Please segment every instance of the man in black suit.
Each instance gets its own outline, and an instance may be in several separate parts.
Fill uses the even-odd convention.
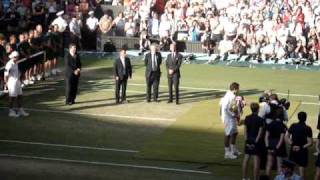
[[[75,103],[76,96],[78,88],[78,84],[81,70],[81,64],[80,59],[77,53],[76,45],[74,44],[70,44],[69,47],[69,52],[67,58],[65,62],[65,71],[66,91],[66,103],[67,105],[71,105]]]
[[[126,89],[128,77],[131,79],[132,75],[132,68],[130,60],[127,56],[126,58],[126,50],[125,48],[121,48],[119,58],[116,59],[114,63],[113,69],[115,81],[115,85],[116,85],[115,89],[115,93],[116,103],[119,104],[120,102],[120,88],[122,89],[121,102],[121,103],[125,103],[127,102],[126,97]]]
[[[158,49],[157,44],[152,44],[150,47],[150,53],[146,54],[145,59],[146,72],[145,72],[147,87],[147,102],[150,102],[151,98],[151,87],[153,87],[153,99],[155,102],[159,102],[158,97],[159,86],[161,73],[160,67],[162,62],[162,57],[160,52],[158,52]]]
[[[176,43],[172,43],[170,46],[170,49],[171,53],[167,55],[166,64],[168,78],[169,94],[169,98],[168,103],[172,103],[173,99],[173,92],[172,94],[173,87],[174,85],[176,99],[176,103],[178,106],[179,102],[179,88],[180,72],[180,68],[182,61],[182,55],[176,51]]]

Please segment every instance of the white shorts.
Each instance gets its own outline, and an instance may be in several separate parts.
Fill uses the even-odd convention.
[[[224,120],[224,127],[225,135],[228,136],[232,135],[238,132],[236,120]]]
[[[16,97],[20,95],[22,95],[22,91],[21,84],[20,80],[17,81],[13,80],[9,80],[7,85],[8,89],[9,97]]]

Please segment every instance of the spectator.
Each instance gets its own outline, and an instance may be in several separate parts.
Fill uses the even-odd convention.
[[[125,23],[124,15],[123,13],[119,13],[119,15],[115,18],[113,22],[113,26],[115,27],[115,35],[118,36],[125,36],[125,29],[124,31]]]
[[[112,17],[110,16],[106,13],[105,12],[104,16],[101,17],[99,21],[99,28],[102,33],[105,34],[110,35],[108,36],[112,35],[112,31],[110,31],[112,27]]]

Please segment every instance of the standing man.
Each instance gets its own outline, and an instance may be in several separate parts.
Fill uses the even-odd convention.
[[[175,42],[170,45],[171,54],[168,54],[166,61],[166,65],[168,76],[169,95],[169,98],[168,103],[172,103],[173,99],[173,95],[172,90],[174,85],[176,101],[177,106],[179,103],[179,91],[180,73],[180,68],[182,61],[182,55],[176,51],[176,44]]]
[[[19,54],[17,51],[13,51],[9,56],[9,60],[6,65],[5,68],[4,78],[6,86],[7,86],[9,95],[9,112],[8,116],[11,117],[28,116],[29,114],[30,113],[26,113],[22,107],[22,91],[20,79],[20,73],[18,68],[18,64],[17,62],[19,58]],[[13,103],[16,102],[17,104],[17,109],[18,107],[17,113],[13,108]]]
[[[132,75],[132,68],[130,60],[127,56],[126,58],[126,50],[125,48],[121,48],[119,58],[118,58],[115,60],[113,69],[114,73],[115,83],[116,87],[115,88],[115,92],[116,104],[119,104],[120,102],[120,88],[122,89],[121,102],[121,103],[125,103],[127,102],[126,97],[126,89],[128,77],[131,79]]]
[[[237,121],[236,119],[238,115],[237,114],[233,109],[232,107],[235,101],[236,94],[238,94],[240,86],[238,83],[234,82],[230,85],[229,91],[227,91],[225,95],[221,100],[220,102],[221,118],[224,124],[225,138],[224,142],[225,148],[225,159],[236,159],[240,152],[239,152],[235,146],[237,134],[238,134],[237,125]]]
[[[77,53],[76,45],[74,44],[70,44],[69,47],[69,52],[65,62],[65,71],[66,91],[66,103],[67,105],[71,105],[75,103],[76,96],[78,88],[78,83],[80,75],[81,69],[81,64],[80,59]]]
[[[162,61],[162,57],[160,52],[158,52],[158,49],[157,44],[152,44],[150,48],[150,53],[146,54],[145,59],[146,72],[145,72],[147,87],[147,102],[150,102],[151,100],[151,87],[153,87],[153,99],[155,102],[159,102],[158,97],[159,87],[161,72],[160,68]]]

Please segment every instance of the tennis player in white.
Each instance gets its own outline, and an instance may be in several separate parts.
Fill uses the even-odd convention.
[[[19,54],[17,51],[13,51],[9,56],[9,60],[10,59],[7,63],[5,67],[4,77],[6,85],[8,89],[9,97],[9,117],[29,116],[28,115],[30,114],[25,112],[21,105],[22,99],[22,91],[20,77],[20,72],[19,72],[17,60],[19,59]],[[14,102],[18,103],[17,104],[17,110],[14,110],[13,107]]]

